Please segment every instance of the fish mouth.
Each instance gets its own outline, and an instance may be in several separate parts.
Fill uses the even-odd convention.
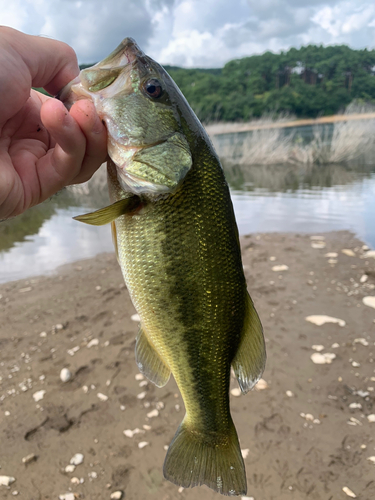
[[[81,70],[78,76],[59,91],[55,97],[63,102],[68,111],[76,101],[83,99],[89,99],[96,105],[101,100],[110,96],[123,89],[127,82],[131,67],[138,61],[147,64],[144,53],[132,38],[125,38],[113,52],[103,60],[92,66]],[[100,80],[113,78],[114,83],[108,84],[107,87],[100,88]],[[97,110],[100,117],[100,105]],[[128,66],[128,71],[125,70]]]

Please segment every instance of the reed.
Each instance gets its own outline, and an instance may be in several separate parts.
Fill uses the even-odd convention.
[[[237,131],[237,133],[232,133],[232,137],[215,135],[219,129],[222,135],[224,129],[222,123],[220,129],[208,127],[212,141],[220,157],[226,162],[251,165],[302,164],[326,164],[360,162],[367,164],[375,164],[375,119],[351,120],[332,123],[314,125],[312,136],[309,140],[303,138],[298,128],[283,128],[282,123],[291,119],[283,115],[279,121],[274,117],[266,117],[253,123],[261,128],[246,132]],[[353,103],[346,108],[344,115],[366,115],[375,111],[375,107],[368,104]],[[281,123],[280,127],[274,128],[274,123]],[[271,128],[265,128],[268,122]]]

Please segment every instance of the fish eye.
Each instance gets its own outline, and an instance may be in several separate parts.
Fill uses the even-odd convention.
[[[144,88],[146,92],[149,96],[154,98],[158,98],[162,95],[163,91],[162,87],[160,83],[157,79],[151,79],[145,82]]]

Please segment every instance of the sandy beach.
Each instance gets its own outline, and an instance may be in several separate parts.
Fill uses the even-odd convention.
[[[166,449],[184,415],[183,402],[173,379],[161,390],[141,377],[134,360],[134,348],[138,322],[114,254],[103,254],[95,258],[59,268],[54,275],[7,283],[0,286],[0,475],[15,479],[9,486],[0,485],[0,499],[21,498],[27,500],[81,499],[100,500],[110,499],[112,493],[129,500],[220,499],[219,495],[204,487],[183,490],[163,479],[162,470]],[[250,293],[259,312],[264,328],[268,352],[267,366],[260,386],[246,396],[238,395],[238,384],[234,378],[231,383],[231,407],[247,468],[248,497],[257,500],[311,499],[316,500],[344,499],[354,495],[361,500],[375,499],[375,309],[365,304],[362,298],[375,295],[375,258],[365,255],[368,249],[349,232],[334,232],[317,239],[298,234],[262,234],[243,237],[241,241],[244,267]],[[319,326],[305,319],[312,315],[326,315],[340,321]],[[67,367],[73,376],[67,383],[60,380],[60,371]],[[75,454],[76,465],[66,469]]]

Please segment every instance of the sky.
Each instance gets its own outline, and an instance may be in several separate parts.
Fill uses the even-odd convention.
[[[104,58],[127,36],[133,37],[145,52],[160,63],[189,67],[221,67],[229,60],[262,53],[268,50],[278,53],[282,50],[309,44],[346,44],[355,49],[366,48],[375,49],[375,1],[351,0],[149,0],[0,0],[0,25],[6,25],[29,34],[46,36],[66,42],[75,49],[80,63],[94,63]]]

